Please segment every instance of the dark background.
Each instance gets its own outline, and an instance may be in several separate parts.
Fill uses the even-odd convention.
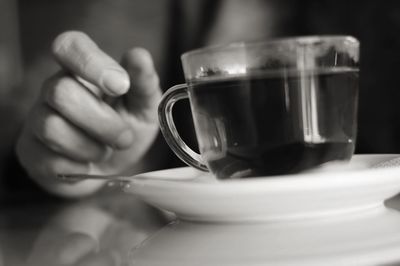
[[[275,37],[323,34],[346,34],[355,36],[361,41],[360,91],[357,153],[400,153],[400,91],[398,87],[400,79],[400,1],[347,1],[343,0],[329,1],[280,1],[252,0],[248,1],[230,0],[223,1],[181,0],[68,0],[1,0],[0,5],[0,163],[1,178],[0,194],[24,193],[34,187],[18,164],[14,154],[14,145],[25,116],[40,90],[41,83],[58,69],[49,52],[52,40],[60,33],[67,30],[80,30],[86,32],[103,49],[117,59],[130,47],[139,46],[147,48],[153,55],[161,80],[163,90],[184,81],[180,64],[180,54],[191,49],[211,44],[243,40],[258,40]],[[179,128],[188,144],[195,147],[188,105],[182,104],[176,108],[176,118],[182,121]],[[154,168],[161,168],[183,165],[171,152],[168,158]],[[165,143],[160,137],[152,152],[156,154],[158,148]]]

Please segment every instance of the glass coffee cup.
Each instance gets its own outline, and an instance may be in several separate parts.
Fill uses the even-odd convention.
[[[211,171],[217,178],[222,179],[293,174],[316,167],[328,162],[350,160],[354,152],[356,137],[359,72],[359,41],[350,36],[311,36],[269,40],[264,42],[236,43],[222,46],[208,47],[188,52],[181,56],[186,83],[175,86],[166,91],[159,105],[160,128],[169,146],[181,160],[191,166],[204,171]],[[196,153],[184,143],[176,129],[172,111],[175,102],[187,98],[190,103],[200,154]]]

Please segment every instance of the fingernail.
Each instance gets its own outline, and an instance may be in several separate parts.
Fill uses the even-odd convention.
[[[129,88],[130,84],[129,76],[125,73],[121,71],[112,69],[105,71],[103,78],[103,85],[107,92],[110,96],[119,96],[127,92]]]
[[[130,147],[130,146],[133,142],[133,135],[131,131],[129,130],[125,130],[117,139],[116,143],[116,147],[121,149]]]

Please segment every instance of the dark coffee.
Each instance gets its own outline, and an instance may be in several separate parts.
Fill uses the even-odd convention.
[[[356,105],[353,100],[357,98],[358,84],[358,70],[350,68],[334,68],[315,71],[291,72],[281,72],[277,74],[256,73],[226,78],[209,78],[190,82],[189,91],[194,119],[201,153],[211,171],[220,179],[230,178],[287,174],[300,172],[328,161],[350,159],[354,149],[356,118]]]

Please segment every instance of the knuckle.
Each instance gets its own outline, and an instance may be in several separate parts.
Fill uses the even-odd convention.
[[[122,55],[122,61],[125,63],[127,63],[135,60],[137,56],[139,50],[139,54],[141,49],[141,48],[137,47],[135,47],[129,50],[126,50]]]
[[[77,62],[80,70],[85,73],[89,71],[94,66],[96,66],[97,55],[94,53],[91,52],[82,54],[81,55],[79,62]]]
[[[49,115],[43,118],[43,121],[38,133],[40,139],[48,145],[54,146],[57,145],[58,141],[57,134],[58,136],[57,131],[62,129],[63,125],[63,121],[62,118],[55,114],[49,114]]]
[[[45,98],[47,103],[54,108],[60,111],[62,111],[66,108],[67,108],[72,99],[71,99],[73,95],[72,90],[76,85],[72,78],[67,77],[63,77],[56,80],[50,82],[47,86],[47,90],[45,94]]]
[[[140,46],[132,48],[130,52],[133,54],[141,56],[149,57],[150,59],[151,55],[150,52],[146,49],[142,47],[138,47]]]
[[[137,74],[138,75],[144,72],[154,71],[154,63],[151,55],[150,52],[143,48],[137,47],[134,48],[130,50],[129,50],[123,54],[122,61],[123,65],[124,65],[129,68],[132,72]]]
[[[160,84],[160,80],[159,77],[156,72],[152,72],[148,74],[146,78],[148,79],[152,86],[156,87],[158,88]],[[156,91],[158,91],[157,89]]]
[[[125,53],[124,56],[134,63],[135,65],[144,63],[151,64],[152,64],[152,57],[150,53],[147,49],[140,47],[135,47]]]
[[[54,40],[52,44],[51,49],[52,52],[56,57],[64,55],[74,46],[79,45],[79,42],[83,39],[89,38],[88,37],[85,33],[78,31],[66,31],[57,36]]]

